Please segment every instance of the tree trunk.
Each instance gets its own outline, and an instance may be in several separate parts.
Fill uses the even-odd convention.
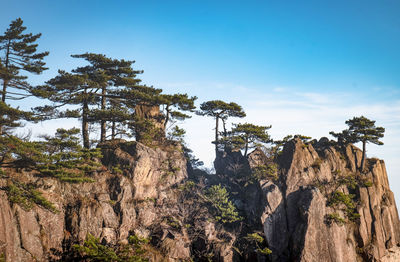
[[[218,142],[219,144],[218,139],[218,132],[219,122],[219,118],[217,115],[216,119],[216,123],[215,134],[215,149],[217,153],[218,151]]]
[[[164,123],[164,130],[168,129],[167,128],[167,124],[169,120],[170,116],[170,110],[168,105],[166,108],[166,115]]]
[[[106,120],[102,119],[101,122],[101,133],[100,142],[104,142],[106,139]],[[103,87],[102,90],[101,106],[101,110],[104,112],[106,108],[106,87]]]
[[[7,76],[5,76],[6,79],[3,78],[3,86],[2,95],[1,99],[4,104],[6,99],[6,94],[8,82]],[[10,41],[9,39],[7,46],[6,56],[5,67],[6,73],[8,73],[9,56],[10,48]],[[3,133],[3,127],[4,126],[0,125],[0,135],[4,134]],[[3,118],[3,114],[2,115],[1,113],[0,118]]]
[[[88,107],[86,90],[85,91],[85,99],[83,104],[82,117],[82,128],[83,146],[88,149],[89,147],[90,149],[89,134],[88,115],[88,113],[89,108]]]
[[[225,120],[222,120],[224,133],[224,137],[228,136],[227,135],[226,124]]]
[[[2,102],[5,103],[6,97],[6,91],[8,83],[8,80],[3,80],[3,84],[2,97]]]
[[[115,133],[116,125],[114,120],[112,123],[112,134],[111,135],[113,141],[115,138]]]
[[[5,66],[6,73],[8,73],[9,60],[10,50],[10,40],[8,40],[6,55]],[[6,94],[8,82],[8,79],[4,79],[3,79],[3,83],[2,98],[2,102],[5,102],[6,98]],[[7,76],[5,76],[5,78],[9,77]]]
[[[244,157],[247,157],[248,145],[248,139],[246,136],[245,144],[245,148]]]
[[[361,173],[364,169],[364,165],[366,153],[366,141],[362,141],[363,145],[362,156],[360,170]]]

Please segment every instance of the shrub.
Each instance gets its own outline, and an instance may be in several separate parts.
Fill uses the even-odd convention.
[[[355,208],[355,204],[353,201],[354,195],[350,194],[346,194],[340,191],[336,191],[332,193],[330,198],[328,201],[328,205],[331,206],[336,206],[340,204],[344,204],[346,207],[351,209]]]
[[[264,238],[260,235],[257,233],[253,233],[251,234],[247,234],[247,236],[245,238],[249,241],[255,244],[256,246],[256,251],[260,253],[260,254],[267,255],[271,254],[272,252],[269,248],[265,247],[264,248],[260,247],[264,244]]]
[[[275,163],[272,162],[265,165],[260,165],[254,168],[253,173],[252,175],[254,179],[259,180],[270,178],[274,180],[277,180],[278,178],[278,167],[276,163]]]
[[[336,207],[340,208],[344,211],[345,211],[347,218],[351,221],[356,222],[360,217],[356,210],[356,204],[354,200],[355,195],[351,194],[346,194],[342,192],[338,191],[334,191],[328,199],[328,206]],[[343,207],[339,206],[344,206],[344,209]]]
[[[93,235],[89,234],[88,235],[82,246],[80,245],[73,245],[73,248],[81,257],[86,259],[90,261],[120,261],[117,255],[114,250],[110,247],[101,244],[98,238],[95,238]]]
[[[89,233],[83,245],[73,245],[73,249],[77,260],[105,262],[141,262],[148,261],[148,259],[144,257],[146,251],[142,246],[149,243],[149,239],[140,238],[134,235],[129,237],[128,240],[129,245],[123,245],[118,248],[114,248],[110,246],[104,245],[100,243],[99,239],[90,234]]]
[[[44,152],[37,161],[36,168],[42,176],[47,176],[54,177],[63,182],[73,183],[94,182],[94,180],[86,175],[95,171],[102,165],[95,161],[96,159],[101,158],[100,148],[92,149],[83,148],[79,143],[79,129],[75,128],[69,129],[65,129],[59,128],[54,137],[44,136],[45,141],[40,143],[40,146]]]
[[[34,204],[38,205],[54,213],[59,212],[52,203],[43,197],[40,191],[36,190],[33,185],[28,185],[15,181],[9,183],[7,187],[5,188],[9,201],[16,204],[20,205],[24,210],[30,210]]]
[[[220,222],[225,223],[232,223],[238,221],[242,219],[239,214],[232,202],[229,199],[229,195],[226,189],[220,185],[212,185],[205,193],[205,197],[207,201],[211,203],[215,210],[216,214],[215,219]]]
[[[363,185],[366,187],[372,187],[373,186],[373,182],[369,181],[365,181]]]
[[[346,220],[343,218],[337,213],[330,213],[332,214],[327,214],[325,218],[326,223],[329,225],[333,223],[333,222],[339,225],[342,225],[346,223]]]

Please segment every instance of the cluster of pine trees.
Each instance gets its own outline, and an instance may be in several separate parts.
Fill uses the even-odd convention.
[[[94,145],[120,137],[129,138],[134,137],[138,141],[149,145],[163,143],[172,138],[181,142],[185,131],[177,126],[175,122],[191,117],[191,113],[215,118],[215,137],[214,142],[216,153],[227,147],[243,150],[246,157],[249,149],[273,141],[267,132],[272,126],[260,126],[249,123],[235,124],[231,130],[227,130],[227,120],[231,117],[244,118],[246,114],[241,106],[233,102],[228,103],[220,100],[207,101],[201,104],[198,111],[195,106],[196,97],[185,94],[164,94],[163,90],[143,84],[138,76],[144,72],[133,68],[134,61],[110,58],[102,54],[86,53],[71,56],[74,58],[86,60],[87,65],[75,68],[69,72],[59,70],[57,75],[41,85],[31,85],[27,80],[26,73],[39,74],[46,70],[44,59],[50,52],[39,52],[37,41],[42,35],[27,33],[20,17],[11,23],[3,35],[0,35],[0,78],[2,85],[0,107],[0,167],[13,166],[27,168],[34,168],[44,174],[59,175],[69,181],[72,173],[68,171],[74,167],[79,169],[81,160],[84,159],[83,171],[92,170],[95,164],[88,160],[100,155]],[[15,136],[12,131],[26,121],[38,122],[59,118],[75,118],[81,121],[81,129],[74,128],[69,130],[59,129],[54,137],[45,135],[42,140],[33,142],[28,139]],[[363,142],[363,153],[362,165],[363,167],[366,143],[382,144],[379,138],[383,137],[384,128],[374,126],[375,122],[364,117],[359,117],[346,121],[350,128],[340,133],[330,132],[341,143]],[[44,106],[38,106],[29,111],[24,111],[10,105],[8,101],[25,99],[32,96],[42,99]],[[96,139],[92,139],[90,126],[99,126],[100,136]],[[274,141],[277,148],[280,141]],[[281,144],[291,137],[286,137]],[[172,131],[166,135],[167,129]]]
[[[235,103],[228,103],[218,100],[209,101],[201,104],[199,111],[195,111],[195,101],[198,97],[185,94],[164,94],[162,90],[150,86],[144,85],[138,77],[143,71],[133,69],[134,61],[110,58],[102,54],[86,53],[71,56],[77,59],[83,59],[87,62],[86,66],[78,67],[68,72],[59,69],[58,75],[48,80],[45,84],[36,86],[30,84],[25,73],[41,74],[46,69],[44,59],[50,52],[37,52],[37,41],[42,34],[25,33],[26,28],[19,17],[10,24],[4,35],[0,36],[0,49],[3,53],[0,62],[0,76],[3,86],[1,93],[2,99],[0,103],[0,136],[8,138],[12,137],[12,129],[22,126],[22,120],[34,122],[60,118],[78,118],[81,122],[81,133],[83,148],[90,149],[95,144],[119,137],[134,137],[139,141],[147,144],[163,142],[167,137],[166,130],[178,120],[183,120],[190,117],[190,112],[214,117],[216,121],[215,132],[215,144],[217,149],[220,144],[228,143],[240,147],[244,146],[246,153],[249,145],[257,139],[267,142],[270,140],[266,130],[271,127],[260,127],[250,124],[238,125],[231,131],[227,132],[226,123],[228,117],[242,117],[246,115],[241,106]],[[7,104],[11,100],[20,100],[32,96],[42,99],[46,105],[36,107],[29,111],[24,111]],[[100,138],[91,141],[91,125],[99,126],[100,132]],[[184,130],[174,125],[170,137],[177,139],[184,134]],[[222,120],[223,132],[219,131],[219,124]],[[67,130],[59,130],[65,134]],[[222,134],[224,139],[218,138]],[[74,129],[72,133],[77,134]]]

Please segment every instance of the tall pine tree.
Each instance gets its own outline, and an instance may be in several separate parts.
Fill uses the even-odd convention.
[[[115,125],[115,114],[119,114],[120,117],[125,116],[125,114],[122,109],[117,111],[115,105],[121,99],[112,95],[116,86],[137,85],[141,80],[137,78],[137,75],[144,72],[140,70],[135,70],[131,67],[134,61],[121,60],[109,58],[102,54],[86,53],[85,54],[75,55],[71,56],[75,58],[82,58],[89,62],[89,65],[83,67],[79,67],[73,70],[73,72],[87,75],[90,80],[98,85],[98,90],[95,92],[100,101],[100,105],[98,110],[93,115],[92,121],[98,121],[100,124],[100,142],[104,142],[106,139],[107,125],[107,121],[112,121]],[[109,101],[114,98],[113,102]]]
[[[224,133],[225,137],[227,132],[226,129],[226,122],[229,117],[237,117],[242,118],[246,116],[246,115],[241,106],[233,102],[229,103],[219,100],[213,100],[202,103],[200,106],[201,111],[197,112],[200,115],[206,116],[210,116],[214,118],[216,122],[215,127],[215,149],[218,153],[218,146],[220,142],[219,139],[219,121],[221,120],[223,124]]]
[[[242,124],[235,124],[230,133],[231,135],[227,141],[231,141],[232,146],[239,149],[244,149],[244,155],[246,158],[249,148],[254,148],[263,144],[273,142],[268,132],[271,126],[260,126],[248,123]]]
[[[24,33],[26,28],[23,24],[23,20],[19,18],[11,22],[11,23],[3,35],[0,35],[0,52],[2,53],[0,56],[0,78],[2,82],[1,97],[2,108],[8,107],[6,111],[1,111],[0,116],[0,134],[2,134],[3,126],[10,122],[11,119],[15,120],[11,124],[11,126],[18,126],[16,121],[22,118],[27,118],[29,114],[17,109],[13,110],[10,106],[5,105],[6,100],[19,100],[30,96],[31,85],[26,81],[27,76],[21,74],[22,72],[26,72],[35,74],[39,74],[46,70],[45,63],[43,60],[50,52],[37,52],[38,43],[35,42],[40,38],[41,34]]]
[[[166,131],[168,123],[174,120],[184,120],[191,117],[191,116],[183,112],[194,112],[195,108],[194,102],[197,98],[196,96],[190,97],[186,94],[175,94],[171,95],[167,94],[161,94],[159,97],[159,104],[163,107],[162,109],[164,116],[164,120],[163,122],[164,128]]]
[[[82,132],[83,144],[85,148],[90,148],[89,133],[89,126],[90,106],[96,103],[96,96],[95,94],[98,89],[98,84],[90,80],[86,74],[74,73],[70,73],[60,70],[59,70],[58,75],[46,82],[46,85],[36,87],[33,93],[37,96],[48,99],[54,103],[52,106],[36,107],[35,111],[47,116],[48,119],[61,118],[79,118],[82,122]],[[66,105],[76,105],[75,109],[65,108]]]

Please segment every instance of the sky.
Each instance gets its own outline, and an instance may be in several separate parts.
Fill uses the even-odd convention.
[[[58,69],[69,70],[85,63],[69,56],[87,52],[102,53],[110,57],[136,60],[135,69],[145,70],[140,77],[144,83],[162,89],[167,93],[187,93],[198,97],[197,105],[204,101],[218,99],[242,105],[248,116],[243,119],[232,119],[232,123],[249,122],[261,125],[272,125],[270,133],[275,140],[290,134],[302,134],[318,138],[329,135],[329,131],[340,131],[346,128],[345,121],[355,116],[363,115],[376,121],[376,125],[386,127],[384,146],[368,145],[368,157],[377,157],[385,160],[392,190],[400,204],[400,4],[399,0],[363,1],[205,1],[133,1],[38,1],[0,0],[3,11],[0,17],[0,32],[4,32],[12,20],[20,16],[31,33],[43,33],[39,43],[39,50],[51,52],[46,59],[49,70],[39,76],[30,76],[31,83],[40,84],[56,75]],[[213,163],[213,120],[205,117],[194,116],[181,125],[187,130],[186,140],[196,155],[209,167]],[[59,120],[26,127],[35,135],[45,132],[52,132],[59,127],[68,127],[79,124],[72,121]],[[32,107],[43,101],[27,100],[14,104],[26,108]]]

